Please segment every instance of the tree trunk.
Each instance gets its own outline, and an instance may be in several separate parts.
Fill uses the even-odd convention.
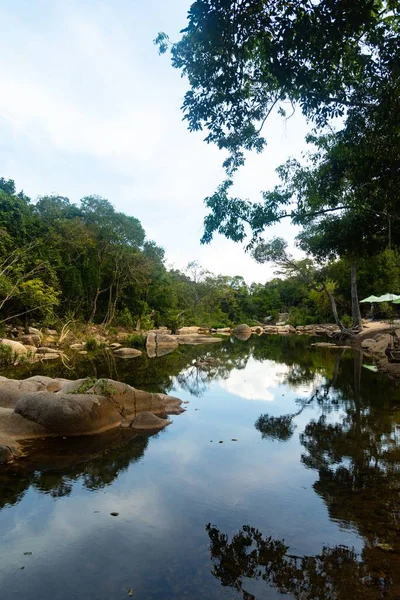
[[[361,327],[362,324],[361,315],[358,298],[357,284],[356,269],[356,261],[353,259],[351,262],[351,291],[352,311],[353,327]]]
[[[345,329],[339,318],[337,310],[336,302],[334,297],[327,287],[323,284],[323,289],[326,294],[328,297],[330,302],[333,315],[336,324],[340,329],[341,331],[345,331]]]
[[[97,288],[95,296],[92,303],[92,308],[90,316],[88,320],[88,323],[92,323],[94,319],[97,309],[97,301],[99,296],[101,292],[100,292],[99,288]]]

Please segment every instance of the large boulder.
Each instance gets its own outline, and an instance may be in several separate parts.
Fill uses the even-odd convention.
[[[4,338],[0,338],[0,344],[6,345],[10,347],[12,351],[15,355],[25,355],[27,354],[27,350],[25,346],[21,343],[17,341]]]
[[[60,393],[56,394],[47,392],[33,392],[24,394],[17,402],[14,409],[15,413],[42,426],[49,432],[56,435],[75,436],[99,433],[118,425],[123,418],[111,400],[107,397],[90,394],[70,394]]]

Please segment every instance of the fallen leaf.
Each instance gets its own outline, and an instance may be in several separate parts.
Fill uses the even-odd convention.
[[[23,554],[27,556],[33,555],[32,554],[32,552],[24,552]]]
[[[132,597],[134,592],[134,588],[131,588],[128,593],[129,596]]]

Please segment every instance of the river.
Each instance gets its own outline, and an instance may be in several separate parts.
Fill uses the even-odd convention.
[[[147,390],[167,392],[189,402],[185,414],[172,417],[174,423],[155,436],[120,440],[116,432],[101,440],[85,439],[35,443],[26,459],[0,470],[0,529],[1,535],[0,598],[8,600],[133,599],[138,600],[230,599],[257,600],[285,598],[303,600],[400,598],[400,388],[363,365],[361,355],[352,351],[313,347],[308,337],[253,336],[248,342],[227,338],[220,347],[180,347],[174,354],[154,359],[114,360],[105,353],[82,358],[68,367],[58,364],[24,366],[11,374],[20,378],[36,373],[73,378],[91,375],[112,377]]]

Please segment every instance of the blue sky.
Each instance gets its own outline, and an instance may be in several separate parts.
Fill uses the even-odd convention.
[[[158,56],[153,40],[159,31],[166,31],[174,41],[185,24],[191,0],[34,0],[0,0],[0,20],[2,24],[0,43],[1,92],[0,97],[0,176],[13,179],[31,197],[52,193],[68,196],[74,202],[89,194],[98,194],[109,199],[117,208],[140,219],[148,235],[166,250],[167,264],[182,269],[190,260],[197,260],[212,272],[243,276],[248,281],[265,281],[272,276],[273,268],[256,264],[237,244],[218,237],[210,246],[199,246],[205,209],[202,199],[213,192],[225,176],[221,167],[224,155],[214,147],[203,142],[204,135],[188,133],[180,108],[187,84],[171,66],[168,56]],[[278,181],[274,169],[289,156],[300,156],[307,126],[301,115],[297,114],[285,123],[276,115],[267,124],[268,149],[260,156],[250,155],[246,165],[236,177],[234,193],[246,198],[257,199],[260,191],[268,189]],[[296,230],[285,223],[268,232],[292,240]]]

